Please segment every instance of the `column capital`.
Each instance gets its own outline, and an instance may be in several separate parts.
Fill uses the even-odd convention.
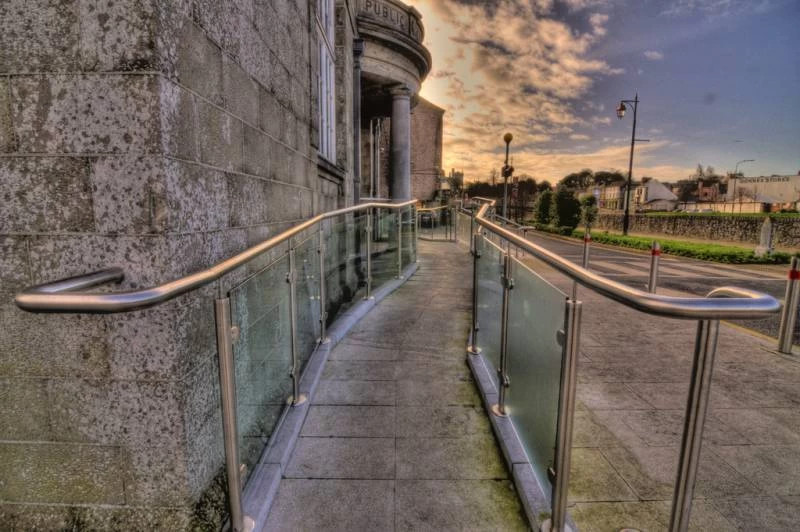
[[[391,95],[394,100],[406,98],[406,99],[410,99],[412,92],[410,88],[403,84],[402,84],[391,87],[389,91]]]

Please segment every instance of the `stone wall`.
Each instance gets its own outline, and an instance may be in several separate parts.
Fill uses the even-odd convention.
[[[662,235],[694,238],[712,241],[742,242],[755,246],[759,244],[764,217],[736,216],[658,216],[630,215],[630,229],[631,233],[664,234]],[[773,231],[773,245],[782,248],[800,248],[800,218],[776,217],[772,219]],[[601,213],[595,226],[598,229],[622,231],[623,215],[614,213]]]
[[[13,295],[26,286],[117,265],[127,272],[120,290],[152,286],[207,267],[312,215],[345,205],[348,201],[352,146],[340,147],[340,169],[320,170],[317,160],[317,51],[313,3],[297,0],[6,0],[0,4],[0,174],[3,184],[0,220],[0,522],[17,529],[194,529],[217,528],[221,519],[218,476],[223,462],[213,307],[218,290],[226,292],[245,272],[237,272],[215,284],[151,310],[111,316],[28,314],[12,305]],[[349,85],[339,83],[340,129],[347,139]],[[349,80],[346,62],[340,73]]]
[[[439,188],[439,177],[442,171],[443,115],[445,111],[420,97],[417,104],[412,111],[412,126],[411,175],[412,197],[425,201],[433,198]]]

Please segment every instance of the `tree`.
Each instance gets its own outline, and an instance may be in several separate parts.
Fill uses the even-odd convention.
[[[587,231],[590,231],[592,226],[596,220],[598,215],[597,200],[593,194],[582,199],[581,202],[581,221],[586,228]]]
[[[677,195],[680,202],[688,202],[697,197],[698,185],[698,181],[692,179],[688,180],[682,180],[677,183],[679,190]]]
[[[555,226],[561,228],[569,228],[570,231],[578,226],[581,208],[580,203],[575,197],[574,193],[568,188],[564,186],[559,186],[554,196],[551,206],[551,223]]]
[[[548,189],[541,192],[536,202],[535,209],[535,221],[540,224],[547,225],[551,222],[551,208],[553,201],[553,192]]]
[[[572,190],[583,190],[594,183],[594,179],[593,172],[589,169],[584,169],[579,172],[570,174],[566,176],[559,182],[559,186],[568,188]]]
[[[536,185],[536,190],[541,193],[541,192],[550,191],[552,190],[552,186],[549,181],[544,180]]]
[[[599,171],[594,174],[594,181],[595,185],[601,186],[605,186],[619,184],[626,182],[626,177],[622,173],[618,171]]]

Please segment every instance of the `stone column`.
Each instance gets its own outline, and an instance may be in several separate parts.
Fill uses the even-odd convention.
[[[410,101],[411,91],[405,86],[399,86],[391,90],[392,99],[391,140],[392,195],[393,200],[406,200],[411,199],[411,160],[410,156],[411,142],[410,134],[411,130],[411,110]]]
[[[364,40],[360,39],[354,39],[353,44],[354,63],[353,72],[353,124],[354,138],[353,171],[353,181],[354,191],[353,200],[356,205],[360,202],[362,161],[361,163],[361,61],[364,51]]]

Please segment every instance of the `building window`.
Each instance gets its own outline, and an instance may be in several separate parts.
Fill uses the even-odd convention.
[[[319,126],[319,148],[320,154],[332,163],[336,162],[335,100],[335,64],[334,59],[335,55],[334,40],[334,0],[317,0],[317,23],[319,39],[320,60],[319,71],[319,111],[320,115]]]

